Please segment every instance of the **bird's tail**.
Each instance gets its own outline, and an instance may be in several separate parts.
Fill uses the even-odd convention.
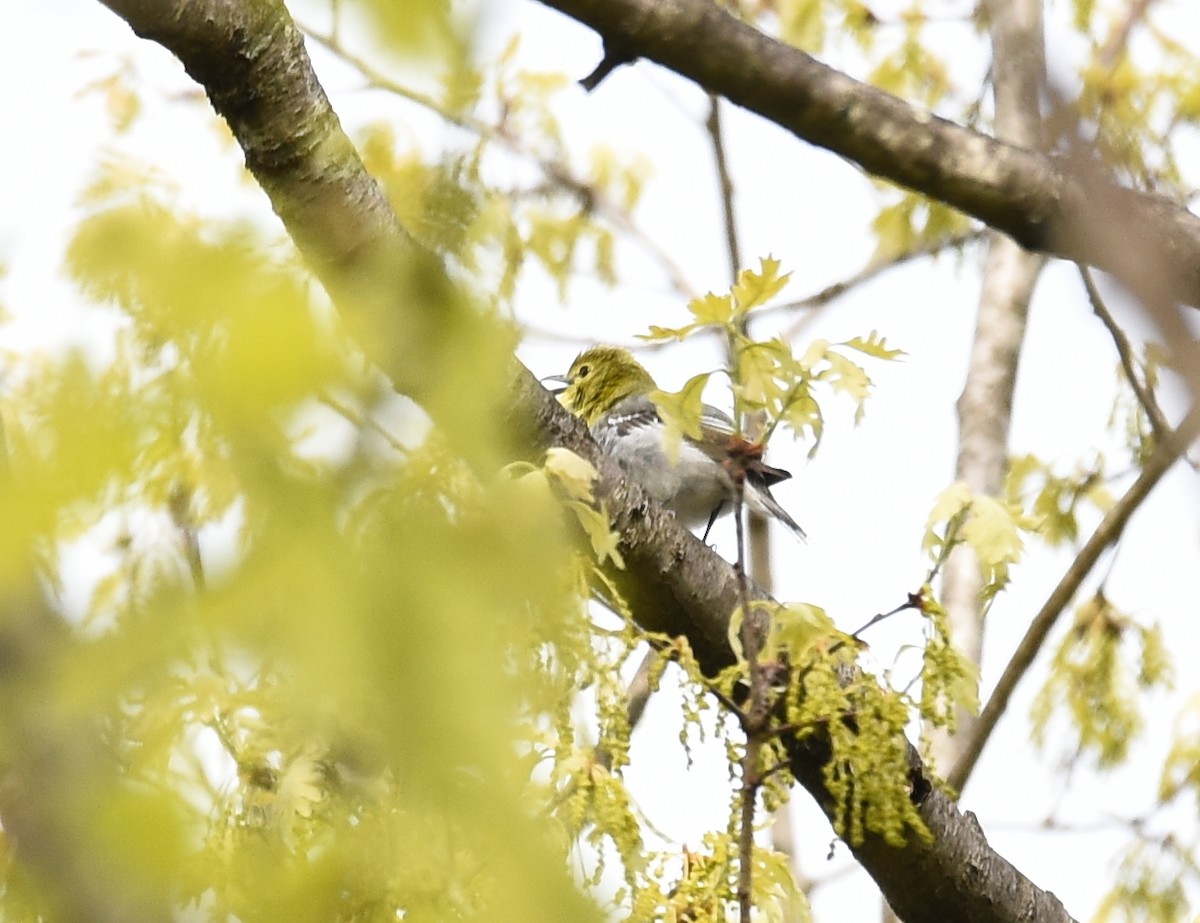
[[[805,541],[807,536],[804,530],[775,499],[767,486],[747,484],[745,495],[746,503],[752,508],[759,512],[777,519],[789,528],[792,533],[801,541]]]

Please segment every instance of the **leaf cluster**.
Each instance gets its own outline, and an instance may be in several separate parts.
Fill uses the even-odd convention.
[[[1069,743],[1063,741],[1061,731],[1055,735],[1071,757],[1092,756],[1101,769],[1123,763],[1145,723],[1137,697],[1143,692],[1171,686],[1172,672],[1159,627],[1145,627],[1117,609],[1100,590],[1076,609],[1074,624],[1054,654],[1051,671],[1032,708],[1034,740],[1045,747],[1052,719],[1065,709],[1069,717]]]
[[[824,431],[824,419],[817,395],[819,386],[850,398],[856,408],[856,419],[860,419],[873,383],[864,368],[845,354],[848,349],[882,360],[895,360],[903,354],[875,333],[836,344],[815,340],[801,356],[794,355],[789,344],[780,338],[764,341],[755,340],[746,332],[755,312],[767,306],[789,281],[778,260],[769,257],[761,259],[759,270],[743,269],[728,294],[709,293],[691,301],[687,307],[695,320],[679,328],[652,326],[643,339],[653,342],[679,341],[700,333],[719,333],[729,345],[730,365],[728,371],[736,420],[761,420],[761,431],[756,441],[766,443],[780,423],[790,428],[797,438],[807,435],[813,440],[810,456],[817,451]],[[698,436],[700,429],[701,396],[709,374],[696,375],[676,394],[658,392],[653,396],[668,430],[668,446],[683,434]]]

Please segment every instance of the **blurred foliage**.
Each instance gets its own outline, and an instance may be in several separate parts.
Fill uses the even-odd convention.
[[[848,350],[882,360],[896,360],[904,351],[891,347],[875,332],[834,345],[822,339],[812,342],[800,357],[782,337],[767,341],[755,340],[745,332],[753,312],[764,309],[785,286],[789,275],[780,273],[780,262],[771,257],[761,259],[759,270],[743,269],[728,294],[708,293],[689,302],[688,308],[695,321],[677,329],[654,326],[642,338],[651,342],[680,341],[697,334],[717,332],[727,341],[732,362],[728,372],[736,420],[743,420],[754,414],[762,424],[761,444],[766,444],[781,423],[797,437],[812,436],[811,456],[817,453],[824,430],[824,419],[817,398],[818,388],[849,397],[855,406],[855,420],[860,420],[873,384],[865,369],[847,355]],[[676,394],[659,391],[652,396],[667,426],[669,443],[688,433],[698,437],[701,405],[700,397],[708,373],[694,377]]]
[[[1108,511],[1114,502],[1106,481],[1101,460],[1095,461],[1092,466],[1082,467],[1069,475],[1059,475],[1031,453],[1010,459],[1004,490],[1008,504],[1015,509],[1025,509],[1031,523],[1035,524],[1037,537],[1052,546],[1077,542],[1081,532],[1080,514],[1086,514],[1085,523]]]
[[[37,580],[57,605],[56,631],[34,669],[1,676],[0,751],[34,767],[22,796],[58,839],[56,864],[32,867],[14,857],[19,824],[0,832],[0,917],[51,920],[72,892],[97,908],[172,907],[215,920],[730,919],[736,899],[738,791],[731,778],[729,826],[690,844],[652,845],[651,827],[623,783],[631,745],[622,675],[648,645],[657,652],[649,680],[656,689],[669,666],[681,677],[680,742],[689,763],[694,742],[716,732],[736,767],[743,735],[712,693],[729,700],[746,664],[704,678],[684,639],[645,635],[625,617],[599,565],[622,565],[616,536],[591,495],[587,463],[557,452],[535,463],[473,467],[449,450],[420,409],[397,403],[290,249],[252,225],[203,219],[181,206],[176,177],[112,156],[80,198],[87,215],[71,236],[67,272],[91,302],[122,317],[112,358],[10,356],[1,399],[0,642],[29,631],[19,603]],[[363,128],[358,147],[407,229],[504,314],[531,267],[547,273],[565,301],[580,274],[616,281],[618,239],[669,262],[633,219],[652,169],[639,155],[614,148],[570,151],[555,108],[568,77],[525,69],[515,37],[493,61],[477,61],[468,9],[436,0],[406,3],[333,3],[337,26],[323,40],[374,89],[410,101],[445,120],[444,149],[432,151],[388,120]],[[924,533],[931,574],[912,605],[924,616],[920,684],[895,686],[888,675],[845,680],[861,649],[819,606],[792,602],[774,611],[766,652],[793,665],[781,698],[790,726],[828,736],[836,833],[856,843],[870,830],[895,843],[925,832],[910,802],[902,733],[916,717],[953,728],[958,708],[978,709],[978,669],[957,651],[932,584],[949,548],[965,542],[977,552],[989,600],[1005,588],[1030,536],[1065,547],[1112,504],[1103,458],[1056,465],[1028,455],[1014,460],[1002,500],[952,486],[937,500]],[[730,292],[691,301],[692,324],[649,331],[664,343],[715,330],[731,344],[728,378],[737,416],[763,415],[765,443],[781,424],[819,450],[829,396],[846,395],[858,419],[874,384],[859,357],[888,361],[901,355],[874,332],[839,343],[751,339],[745,322],[780,294],[788,276],[769,258],[741,272]],[[1152,53],[1105,49],[1118,24],[1098,0],[1074,0],[1067,12],[1089,51],[1068,130],[1095,141],[1107,164],[1136,185],[1182,194],[1175,145],[1200,119],[1194,55],[1150,23]],[[734,12],[813,54],[844,56],[847,70],[942,115],[988,128],[984,86],[957,87],[928,30],[948,20],[977,40],[983,16],[916,1],[892,16],[858,0],[742,0]],[[1121,764],[1142,725],[1144,697],[1172,677],[1162,638],[1099,594],[1080,605],[1035,708],[1036,732],[1105,768]],[[1121,863],[1100,919],[1173,920],[1184,915],[1195,848],[1166,835],[1141,837]],[[884,186],[873,230],[877,261],[945,244],[970,226],[965,216],[914,193]],[[468,350],[437,399],[471,429],[503,385],[503,367]],[[785,855],[755,846],[754,902],[765,920],[807,920],[808,908]],[[1158,805],[1199,800],[1200,726],[1185,713],[1162,773]],[[144,113],[135,63],[121,60],[79,91],[100,97],[114,134],[133,131]],[[1155,445],[1144,407],[1124,393],[1113,413],[1137,465]],[[706,371],[658,403],[676,437],[695,425]],[[761,798],[769,809],[787,800],[791,778],[775,763]],[[85,578],[70,569],[81,544],[100,549]],[[1148,354],[1141,369],[1154,389],[1163,357]],[[617,617],[587,602],[598,584]],[[374,36],[359,54],[351,25]],[[85,605],[66,603],[90,579]]]
[[[1195,850],[1175,841],[1169,835],[1156,839],[1148,837],[1138,840],[1126,851],[1117,868],[1116,883],[1103,900],[1095,918],[1098,923],[1172,923],[1186,918],[1191,905],[1184,882],[1200,877],[1200,868],[1195,859]]]
[[[1144,725],[1138,696],[1157,687],[1169,687],[1173,676],[1159,627],[1143,627],[1116,609],[1100,590],[1076,609],[1074,624],[1055,652],[1051,672],[1033,705],[1033,738],[1041,746],[1047,746],[1053,720],[1064,708],[1070,716],[1065,733],[1056,721],[1053,725],[1055,746],[1065,749],[1067,759],[1091,755],[1100,767],[1108,767],[1124,762]]]
[[[249,232],[200,223],[147,199],[100,209],[79,227],[70,251],[70,269],[83,291],[127,317],[116,359],[98,370],[76,356],[29,365],[2,407],[12,471],[2,488],[5,593],[27,581],[30,548],[51,574],[71,541],[115,530],[111,570],[96,581],[88,610],[52,662],[26,681],[38,699],[49,747],[60,729],[88,722],[114,760],[78,768],[88,785],[27,794],[72,816],[70,852],[101,857],[114,904],[137,907],[146,890],[223,919],[391,919],[402,909],[412,919],[561,919],[590,913],[563,872],[563,844],[520,807],[532,782],[511,749],[519,727],[553,724],[594,655],[580,592],[582,567],[551,492],[533,493],[517,480],[469,470],[429,436],[403,451],[367,441],[311,455],[292,436],[294,419],[328,391],[370,418],[379,391],[360,355],[340,335],[296,265],[268,258]],[[189,537],[208,550],[231,522],[237,537],[233,560],[198,594],[183,560]],[[468,355],[476,387],[499,390],[504,371]]]

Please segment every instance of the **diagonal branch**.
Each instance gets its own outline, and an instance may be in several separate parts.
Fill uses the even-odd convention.
[[[1183,454],[1200,432],[1200,405],[1195,405],[1184,422],[1161,443],[1146,462],[1137,480],[1103,518],[1033,619],[976,723],[959,760],[946,780],[952,789],[960,792],[969,778],[988,740],[1007,707],[1013,692],[1043,646],[1046,638],[1103,552],[1119,538],[1130,518],[1165,474]]]
[[[441,267],[429,254],[418,254],[342,132],[315,78],[298,32],[280,0],[106,0],[138,33],[164,45],[205,88],[217,111],[226,118],[253,172],[301,250],[359,336],[385,330],[387,340],[370,351],[398,388],[416,398],[439,423],[438,380],[421,378],[449,360],[439,352],[449,336],[458,355],[470,354],[481,334],[465,330],[441,303],[460,304]],[[498,422],[525,436],[530,451],[562,444],[594,462],[601,472],[595,491],[613,517],[626,567],[611,576],[645,628],[686,637],[702,668],[711,675],[734,660],[726,629],[739,595],[734,569],[679,526],[672,516],[650,503],[638,486],[624,481],[616,464],[603,457],[581,421],[569,415],[529,372],[513,362],[512,385]],[[915,799],[934,840],[895,848],[872,834],[854,853],[908,923],[971,919],[980,923],[1064,923],[1070,919],[1056,898],[1027,880],[989,846],[977,823],[939,792],[930,792],[916,751],[908,748]],[[832,806],[822,770],[829,759],[818,734],[787,738],[793,771],[820,805]],[[420,259],[428,288],[414,292],[411,277],[378,256]]]
[[[1137,369],[1137,361],[1128,337],[1118,324],[1105,303],[1088,269],[1079,265],[1080,275],[1093,311],[1107,330],[1114,342],[1123,371],[1136,397],[1146,414],[1156,439],[1161,443],[1169,438],[1171,428],[1157,401],[1152,389],[1143,380]]]
[[[1180,301],[1200,306],[1200,219],[1167,198],[1114,186],[1099,170],[1002,142],[939,117],[826,66],[799,50],[778,42],[707,0],[542,0],[598,31],[607,43],[663,65],[794,133],[797,137],[842,156],[872,174],[940,200],[1013,237],[1022,247],[1102,267],[1137,289],[1150,285],[1157,301]],[[1145,245],[1130,249],[1128,240],[1138,240]],[[1112,226],[1119,216],[1119,233]]]

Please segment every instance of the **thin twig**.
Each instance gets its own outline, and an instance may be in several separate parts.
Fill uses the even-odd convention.
[[[855,631],[851,633],[851,637],[857,638],[865,631],[876,624],[886,619],[909,609],[921,609],[921,598],[919,593],[916,594],[910,593],[906,602],[887,612],[876,614],[867,622]]]
[[[711,142],[718,177],[728,257],[730,262],[731,277],[735,283],[742,266],[734,203],[734,188],[726,154],[721,120],[720,97],[714,94],[709,94],[709,113],[705,123]]]
[[[1093,310],[1112,337],[1127,379],[1139,403],[1146,413],[1157,441],[1161,442],[1171,433],[1171,427],[1160,407],[1153,392],[1143,381],[1137,370],[1136,361],[1130,341],[1113,317],[1094,282],[1090,270],[1082,264],[1076,264]]]
[[[1131,0],[1129,7],[1124,18],[1117,23],[1106,42],[1097,53],[1096,58],[1097,63],[1103,67],[1110,68],[1115,64],[1128,45],[1128,41],[1134,27],[1145,15],[1154,0]]]
[[[737,545],[736,573],[742,615],[741,636],[744,657],[747,663],[750,695],[743,721],[746,737],[745,749],[741,762],[742,780],[738,854],[739,858],[737,891],[740,923],[750,923],[752,904],[752,869],[755,807],[761,779],[758,764],[765,726],[766,707],[763,671],[759,659],[761,638],[756,617],[750,606],[748,583],[745,566],[745,539],[743,521],[743,508],[745,473],[740,467],[735,473],[734,513]]]
[[[595,90],[603,80],[615,70],[624,65],[632,63],[636,60],[636,55],[630,52],[618,43],[614,43],[606,40],[604,46],[604,55],[592,72],[578,81],[579,85],[588,92]]]
[[[198,592],[204,592],[206,583],[205,574],[196,525],[191,512],[192,492],[189,486],[179,482],[172,489],[168,498],[168,510],[174,525],[179,532],[183,544],[184,554],[193,583],[194,589]]]
[[[923,586],[930,586],[947,560],[952,549],[963,541],[958,537],[970,511],[970,504],[962,507],[947,523],[946,535],[941,544],[938,556],[926,575]],[[906,601],[890,611],[877,614],[855,631],[851,633],[851,637],[856,638],[872,626],[884,620],[909,609],[923,610],[923,590],[914,593],[909,593]]]
[[[658,658],[658,651],[651,647],[644,656],[633,678],[626,689],[626,712],[628,728],[631,734],[641,720],[652,691],[649,679],[650,673]],[[612,753],[603,745],[595,747],[596,760],[607,769],[612,767]]]
[[[549,180],[571,194],[587,210],[601,215],[646,250],[660,265],[675,290],[688,299],[695,297],[697,293],[684,274],[682,268],[645,232],[633,221],[632,217],[586,180],[573,175],[565,163],[542,156],[527,148],[503,125],[496,125],[467,114],[451,111],[432,96],[412,89],[394,81],[364,58],[348,50],[335,35],[322,33],[309,27],[300,26],[304,34],[359,71],[369,87],[398,96],[432,112],[451,124],[499,144],[511,153],[532,160]]]
[[[336,399],[327,391],[321,390],[317,395],[317,399],[343,417],[354,426],[359,429],[368,429],[374,432],[399,453],[407,454],[409,449],[375,419],[370,415],[363,415],[349,405]]]
[[[1193,406],[1184,422],[1156,447],[1136,481],[1103,518],[1033,619],[975,725],[973,731],[946,782],[951,790],[962,792],[987,742],[1004,712],[1017,685],[1041,649],[1050,631],[1104,551],[1120,537],[1129,519],[1200,431],[1200,403]]]
[[[810,312],[823,307],[855,288],[890,270],[927,256],[933,256],[947,249],[957,249],[981,239],[985,232],[981,227],[933,241],[925,242],[913,248],[885,257],[873,257],[857,272],[804,298],[768,307],[755,312],[756,320],[786,312]],[[794,337],[811,318],[806,315],[795,322],[783,335],[786,340]]]

